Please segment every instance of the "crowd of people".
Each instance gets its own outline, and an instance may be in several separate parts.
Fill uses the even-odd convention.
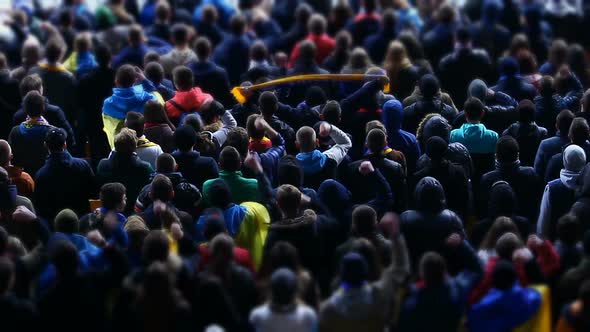
[[[590,331],[590,94],[589,34],[581,33],[590,22],[590,8],[585,1],[561,0],[308,0],[148,0],[140,6],[136,0],[107,0],[91,12],[82,0],[64,0],[60,7],[47,9],[34,0],[13,0],[0,34],[0,329],[7,331],[231,331],[515,331]],[[358,74],[311,80],[300,74]],[[285,77],[297,79],[285,85],[274,81]]]

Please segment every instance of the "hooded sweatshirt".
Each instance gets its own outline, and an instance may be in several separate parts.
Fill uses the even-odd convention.
[[[450,143],[458,142],[464,145],[468,149],[470,153],[485,154],[490,154],[495,152],[496,143],[498,139],[498,134],[492,130],[488,130],[483,124],[479,123],[475,124],[469,123],[465,123],[458,129],[452,130],[450,137]]]
[[[541,204],[537,228],[537,233],[545,238],[553,240],[556,236],[556,229],[558,218],[569,211],[575,200],[575,193],[580,187],[579,178],[582,170],[586,163],[586,156],[584,150],[580,147],[576,145],[569,145],[564,151],[563,156],[564,168],[560,172],[560,178],[550,181],[545,188]]]
[[[138,112],[143,114],[143,109],[144,105],[147,101],[157,99],[154,95],[148,92],[155,90],[155,88],[152,83],[145,79],[141,84],[126,88],[113,88],[113,95],[105,100],[103,105],[102,112],[103,114],[119,120],[124,120],[128,111],[133,111]]]
[[[421,152],[415,135],[401,129],[403,120],[403,106],[397,99],[386,101],[382,108],[382,121],[386,128],[388,141],[389,146],[403,153],[406,159],[407,167],[410,171],[413,171]]]
[[[202,104],[214,98],[211,95],[202,91],[199,87],[194,87],[193,89],[186,91],[177,91],[175,95],[171,100],[167,101],[165,106],[168,117],[172,119],[177,120],[185,113],[190,113],[198,111]]]

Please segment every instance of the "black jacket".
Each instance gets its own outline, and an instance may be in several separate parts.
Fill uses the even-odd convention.
[[[422,99],[405,108],[404,111],[404,116],[402,129],[411,133],[416,134],[420,122],[427,114],[436,113],[441,115],[450,123],[454,120],[457,115],[456,111],[453,107],[443,103],[442,101],[438,99],[426,100]]]
[[[485,50],[481,49],[461,48],[443,57],[439,64],[438,71],[441,82],[441,87],[453,97],[454,103],[462,106],[467,98],[467,89],[469,85],[474,79],[478,78],[486,80],[491,76],[492,68],[492,63],[488,54]]]
[[[219,176],[217,164],[213,158],[199,155],[201,154],[196,151],[184,152],[177,150],[171,154],[175,159],[178,165],[178,171],[185,177],[187,181],[201,189],[202,189],[203,184],[206,180],[218,178]]]
[[[87,161],[77,158],[73,158],[67,151],[59,153],[51,153],[45,164],[37,173],[35,177],[35,190],[33,199],[38,215],[48,221],[52,221],[59,211],[65,208],[70,208],[80,216],[89,212],[89,205],[88,200],[95,197],[96,189],[94,173]]]
[[[200,87],[203,91],[212,95],[214,99],[222,103],[224,106],[229,107],[236,103],[229,91],[231,89],[227,71],[223,68],[210,61],[199,61],[197,62],[193,62],[187,65],[193,73],[194,77],[194,85]]]
[[[516,139],[519,145],[519,158],[523,166],[533,166],[536,154],[541,141],[547,137],[547,129],[540,127],[535,122],[529,123],[516,122],[509,127],[503,132],[503,136],[509,135]]]

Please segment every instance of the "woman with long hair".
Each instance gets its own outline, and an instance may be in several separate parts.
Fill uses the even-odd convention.
[[[419,77],[418,71],[416,67],[414,67],[408,56],[405,46],[399,41],[396,40],[391,42],[387,51],[384,63],[384,67],[389,78],[391,88],[391,92],[397,99],[402,100],[409,96],[412,92]]]

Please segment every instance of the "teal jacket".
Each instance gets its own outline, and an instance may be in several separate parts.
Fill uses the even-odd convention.
[[[450,137],[450,143],[458,142],[464,145],[470,153],[487,154],[495,152],[495,148],[498,138],[498,134],[492,130],[488,130],[483,124],[477,124],[465,123],[459,128],[452,131]]]

